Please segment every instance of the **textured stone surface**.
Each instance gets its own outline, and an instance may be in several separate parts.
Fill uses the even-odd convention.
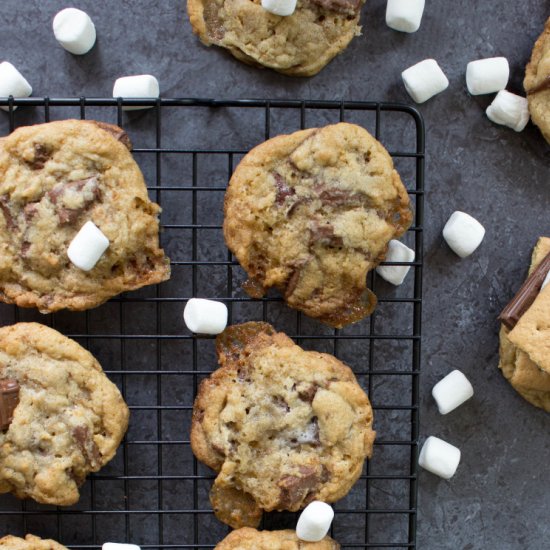
[[[488,0],[474,6],[466,0],[428,2],[420,31],[410,36],[393,31],[384,24],[385,1],[370,0],[363,11],[364,34],[315,78],[295,79],[244,66],[219,49],[205,49],[192,34],[181,1],[147,2],[143,0],[78,1],[75,5],[91,14],[98,31],[98,45],[86,57],[73,57],[57,45],[50,28],[53,15],[67,4],[56,0],[4,0],[0,20],[0,56],[14,64],[33,85],[35,95],[66,96],[109,96],[116,77],[147,72],[157,75],[164,97],[252,97],[410,101],[400,79],[401,70],[424,58],[435,57],[450,79],[450,89],[419,107],[425,118],[427,133],[424,333],[421,435],[437,435],[461,448],[464,457],[455,477],[448,483],[422,471],[419,477],[419,505],[418,548],[425,550],[542,549],[548,547],[547,512],[550,501],[547,459],[550,445],[549,416],[529,405],[513,392],[497,370],[497,314],[526,274],[530,252],[540,234],[550,235],[550,149],[532,124],[521,134],[491,124],[483,113],[492,96],[468,97],[464,76],[468,60],[499,55],[508,57],[511,68],[510,91],[521,93],[524,67],[549,11],[547,1]],[[471,258],[460,260],[447,248],[441,236],[442,226],[455,209],[473,214],[488,230],[484,242]],[[429,392],[433,384],[454,368],[460,368],[474,384],[475,398],[447,416],[440,416]],[[121,350],[118,341],[97,339],[89,344],[102,362],[116,361],[123,353],[134,369],[147,369],[142,357],[157,353],[154,341],[131,341]],[[159,523],[155,516],[137,514],[126,525],[123,518],[98,519],[98,532],[124,537],[125,527],[143,543],[154,543]],[[130,403],[157,403],[155,378],[146,374],[129,378],[127,390]],[[179,508],[193,505],[190,481],[164,484],[164,507]],[[132,439],[156,438],[157,416],[135,410],[130,431]],[[127,333],[155,332],[155,306],[140,303],[142,317],[125,316]],[[115,334],[120,321],[118,304],[108,304],[90,313],[91,321]],[[157,450],[152,446],[139,446],[129,473],[138,474],[157,469]],[[140,499],[158,497],[156,481],[130,482],[128,506],[142,510]],[[193,544],[193,536],[175,539],[169,534],[191,524],[185,517],[167,515],[164,519],[165,543]],[[95,507],[120,506],[124,483],[112,482],[110,496],[103,491],[98,480]],[[162,346],[163,368],[175,368],[171,358],[192,351],[190,342],[167,342]],[[72,516],[62,521],[81,531],[65,544],[91,541],[89,516]],[[65,332],[84,333],[85,315],[56,316],[57,328]],[[181,303],[165,307],[164,331],[182,332]],[[162,387],[163,402],[189,404],[185,388],[175,382]],[[189,419],[184,413],[166,419],[162,437],[182,440],[181,426]],[[191,287],[182,278],[191,272],[181,269],[182,279],[166,284],[166,295],[189,295]],[[261,306],[234,307],[234,321],[261,314]],[[198,342],[201,358],[213,366],[211,341]],[[353,364],[363,349],[341,347],[342,358]],[[365,495],[358,490],[344,505],[351,507],[363,505]],[[168,143],[187,132],[167,123]],[[283,329],[288,313],[282,308],[270,320]],[[205,508],[208,482],[200,482],[199,504]],[[167,243],[172,252],[188,253],[185,243]],[[210,515],[200,516],[205,529],[218,529]],[[165,473],[182,472],[170,468],[169,448],[165,448]],[[364,528],[361,518],[348,518],[351,529]],[[7,519],[3,527],[22,530],[21,522]],[[136,115],[134,135],[139,134],[145,115]],[[376,428],[390,439],[381,413]],[[123,461],[119,456],[109,472],[120,473]],[[388,540],[384,531],[372,534],[371,540]],[[380,495],[400,489],[380,484]],[[301,329],[318,333],[318,327],[305,322]],[[13,508],[15,502],[0,500],[0,509]],[[229,125],[220,141],[235,137]],[[38,319],[34,312],[22,312],[21,319]],[[386,395],[382,384],[376,387],[381,403]],[[187,453],[178,462],[190,472]],[[30,532],[39,520],[31,516],[27,526]],[[19,121],[32,120],[31,114],[21,111]],[[42,536],[55,529],[45,521]],[[0,129],[5,132],[6,116],[0,116]],[[223,289],[225,272],[222,268],[218,278]],[[219,260],[227,257],[218,242]],[[91,506],[88,493],[81,506]],[[313,347],[314,341],[303,341],[304,347]],[[144,291],[142,296],[154,296],[154,291]],[[252,144],[262,138],[249,135]],[[189,213],[184,204],[178,214]],[[388,389],[391,400],[396,385]],[[146,175],[155,171],[146,164]],[[334,535],[346,536],[341,528]]]

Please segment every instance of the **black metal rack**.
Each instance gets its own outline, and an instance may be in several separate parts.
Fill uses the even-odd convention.
[[[287,333],[305,348],[332,352],[350,365],[373,402],[377,435],[373,457],[351,493],[336,505],[332,534],[344,548],[416,548],[418,420],[421,331],[423,232],[424,125],[418,111],[406,105],[348,101],[163,99],[157,100],[14,98],[0,101],[9,111],[0,115],[0,136],[19,126],[65,118],[98,119],[125,127],[134,143],[134,155],[150,185],[150,196],[163,207],[161,241],[172,261],[173,279],[161,285],[120,296],[94,310],[46,315],[1,304],[0,323],[36,320],[54,327],[91,350],[122,391],[132,411],[130,430],[115,459],[83,485],[79,504],[65,509],[19,501],[10,495],[0,495],[0,532],[20,535],[28,532],[55,539],[72,548],[94,548],[106,541],[133,542],[145,548],[213,548],[228,530],[214,518],[208,500],[208,490],[215,475],[192,457],[188,436],[193,399],[200,380],[216,368],[213,339],[192,336],[182,321],[183,304],[192,295],[222,300],[229,306],[230,322],[263,319]],[[221,231],[223,192],[235,165],[252,146],[277,134],[344,120],[363,125],[387,147],[410,193],[416,220],[403,239],[417,254],[404,285],[394,288],[371,272],[370,285],[379,298],[378,308],[371,317],[342,330],[332,330],[286,307],[275,293],[254,301],[242,291],[243,272],[224,245]],[[296,514],[266,514],[262,528],[293,528]],[[123,112],[122,105],[150,105],[151,110]]]

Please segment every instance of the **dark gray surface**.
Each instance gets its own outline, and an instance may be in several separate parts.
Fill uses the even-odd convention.
[[[66,4],[56,1],[4,0],[0,20],[0,57],[15,64],[33,85],[35,95],[66,96],[109,96],[116,76],[148,72],[158,76],[164,97],[272,97],[409,101],[399,77],[401,70],[426,57],[436,57],[452,83],[447,91],[419,107],[426,121],[427,139],[424,330],[421,434],[438,435],[462,448],[463,459],[455,479],[447,483],[421,471],[420,475],[418,548],[425,549],[543,549],[548,547],[547,509],[550,504],[548,465],[550,438],[548,415],[528,405],[510,389],[497,370],[498,353],[496,315],[524,277],[531,249],[540,234],[550,234],[549,148],[534,126],[520,134],[491,124],[483,114],[490,97],[470,98],[465,88],[464,73],[468,60],[495,55],[507,55],[513,72],[509,89],[520,93],[524,69],[534,41],[550,11],[549,2],[494,0],[473,4],[464,0],[428,1],[420,32],[410,36],[392,31],[384,25],[384,0],[372,0],[363,10],[364,35],[355,39],[347,50],[317,76],[310,79],[294,79],[243,66],[221,50],[203,48],[192,34],[180,2],[115,1],[74,3],[91,14],[98,30],[98,44],[89,55],[75,58],[56,45],[50,29],[51,17]],[[483,222],[488,232],[480,249],[470,259],[458,260],[443,243],[440,229],[455,209],[465,210]],[[476,394],[469,403],[444,418],[438,414],[430,395],[432,384],[453,368],[461,368],[473,382]],[[92,315],[108,316],[109,306]]]

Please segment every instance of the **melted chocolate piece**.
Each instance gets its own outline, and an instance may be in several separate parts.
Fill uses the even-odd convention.
[[[330,188],[328,189],[323,189],[319,191],[319,197],[323,205],[334,206],[346,206],[350,207],[357,206],[365,206],[367,197],[361,193],[355,193],[345,190],[334,188]]]
[[[88,426],[77,426],[72,430],[72,434],[86,460],[94,468],[100,466],[101,455],[95,442],[90,436]]]
[[[46,163],[52,156],[52,152],[50,148],[45,145],[38,143],[34,144],[34,153],[35,151],[34,159],[28,163],[32,170],[38,170],[43,169]]]
[[[342,247],[344,243],[342,237],[334,234],[334,229],[332,225],[324,223],[322,224],[314,223],[311,230],[310,242],[309,245],[313,246],[316,244],[321,244],[325,246],[336,248]]]
[[[19,395],[20,387],[18,381],[14,379],[5,379],[0,381],[0,429],[3,431],[7,431],[13,419],[14,412],[19,402]]]
[[[540,290],[546,276],[550,271],[550,252],[540,263],[523,284],[513,298],[500,314],[498,318],[509,330],[513,329],[522,316],[529,308],[535,300]]]
[[[340,13],[349,14],[355,14],[359,9],[361,4],[361,0],[310,0],[315,4],[326,10],[333,11]]]
[[[2,195],[0,198],[0,209],[2,212],[6,221],[7,227],[11,232],[18,227],[17,226],[14,221],[10,210],[8,205],[9,203],[9,199],[7,195]]]
[[[288,197],[295,195],[295,190],[289,186],[281,175],[274,171],[273,176],[275,180],[276,192],[276,197],[275,201],[278,205],[282,205]]]
[[[313,495],[319,484],[319,477],[313,468],[306,466],[299,466],[299,475],[290,475],[282,477],[278,484],[280,488],[280,492],[279,505],[281,509],[291,509],[299,505],[305,500]]]
[[[533,88],[527,91],[527,95],[530,95],[538,93],[546,90],[550,90],[550,74],[549,74],[537,85]]]
[[[305,389],[301,390],[298,390],[298,397],[303,401],[311,404],[319,388],[320,387],[316,384],[311,384],[310,386]]]
[[[83,212],[96,200],[100,197],[100,191],[98,181],[98,176],[93,176],[89,178],[58,184],[47,193],[48,196],[53,205],[58,206],[56,210],[61,225],[70,224],[74,224]],[[92,197],[85,199],[83,196],[82,206],[78,208],[68,208],[58,204],[63,198],[64,194],[71,191],[76,192],[82,192],[86,186],[91,186]]]
[[[287,282],[284,291],[284,295],[285,299],[291,296],[294,292],[299,282],[303,265],[296,265],[294,269]]]
[[[126,147],[130,152],[132,149],[132,144],[130,139],[126,132],[121,128],[115,125],[103,122],[97,121],[93,121],[98,127],[106,131],[112,135]]]

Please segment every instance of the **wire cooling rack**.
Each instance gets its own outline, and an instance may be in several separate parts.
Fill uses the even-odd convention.
[[[264,319],[294,338],[303,348],[334,353],[352,367],[373,404],[377,438],[372,458],[352,491],[335,505],[336,514],[331,533],[345,548],[416,548],[418,407],[421,336],[423,212],[424,128],[420,114],[411,107],[395,104],[338,101],[161,99],[157,100],[14,98],[0,101],[9,111],[0,115],[0,136],[19,126],[68,118],[96,119],[124,126],[134,143],[134,155],[150,185],[150,197],[163,207],[161,242],[172,261],[172,279],[166,283],[120,296],[98,308],[85,312],[61,312],[49,315],[0,304],[0,322],[40,321],[79,341],[99,359],[110,378],[118,384],[131,410],[130,429],[114,460],[84,484],[78,505],[60,509],[0,494],[0,532],[20,535],[28,532],[55,539],[72,548],[94,548],[106,541],[133,542],[145,548],[213,548],[228,530],[214,518],[207,496],[214,474],[192,457],[188,436],[193,401],[199,382],[216,367],[213,339],[191,335],[181,319],[185,301],[194,296],[223,300],[228,305],[230,323]],[[222,231],[224,190],[236,164],[251,147],[272,136],[340,121],[354,122],[365,127],[387,147],[409,191],[416,221],[402,240],[417,252],[405,284],[394,288],[371,272],[369,284],[380,300],[373,316],[341,330],[332,330],[286,307],[275,292],[260,300],[252,300],[241,290],[244,274],[224,245]],[[294,528],[296,513],[265,514],[262,529]],[[123,112],[122,105],[149,104],[150,110]]]

